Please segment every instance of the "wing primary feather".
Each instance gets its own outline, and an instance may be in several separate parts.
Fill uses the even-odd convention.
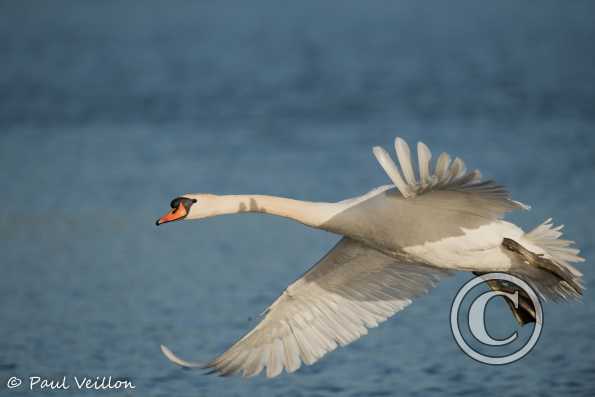
[[[456,179],[464,172],[465,168],[464,161],[457,157],[453,162],[450,168],[449,176],[451,181],[452,180]]]
[[[293,372],[300,368],[301,364],[300,355],[300,350],[298,346],[290,324],[286,325],[288,326],[290,333],[283,341],[287,357],[286,358],[286,370],[289,374]]]
[[[438,183],[439,183],[443,182],[447,175],[448,170],[450,161],[450,157],[447,153],[443,152],[439,156],[437,160],[435,174],[436,175],[438,179]]]
[[[282,354],[283,354],[283,346],[281,340],[277,339],[274,339],[270,346],[268,359],[267,366],[267,377],[270,378],[276,377],[278,375],[282,372],[284,366],[283,362],[284,362]]]
[[[394,144],[398,159],[405,179],[407,183],[411,186],[415,187],[417,184],[411,158],[411,154],[410,149],[407,143],[401,138],[397,137]]]
[[[205,364],[194,362],[187,361],[178,357],[165,345],[160,345],[160,349],[167,359],[173,363],[186,368],[204,368]]]
[[[511,199],[510,194],[503,186],[498,185],[492,181],[481,181],[481,174],[477,171],[467,172],[464,161],[457,157],[452,161],[448,153],[442,153],[438,156],[433,174],[431,160],[432,154],[429,148],[422,142],[418,142],[417,147],[419,183],[417,180],[408,144],[398,136],[395,140],[395,149],[400,168],[393,160],[387,152],[380,147],[374,147],[374,154],[387,174],[404,198],[413,198],[421,195],[430,194],[434,191],[442,190],[470,194],[466,197],[471,199],[474,206],[473,210],[482,216],[500,218],[504,212],[516,209],[530,209],[525,205]]]
[[[417,147],[418,159],[420,179],[420,184],[425,187],[430,183],[431,173],[430,168],[430,164],[432,155],[430,149],[422,142],[418,142]]]
[[[376,158],[391,180],[404,197],[412,197],[415,195],[410,187],[403,179],[399,171],[394,162],[386,151],[386,150],[378,146],[373,148],[373,152]]]
[[[411,299],[425,292],[439,274],[437,270],[414,263],[404,263],[349,238],[344,238],[301,278],[287,288],[290,294],[283,293],[270,306],[261,322],[253,329],[242,337],[220,356],[205,365],[189,363],[177,358],[166,347],[161,348],[171,360],[185,366],[200,366],[221,376],[239,374],[247,378],[263,372],[268,377],[274,377],[282,373],[284,369],[289,373],[298,369],[303,364],[312,364],[337,347],[346,345],[366,334],[369,327],[374,327],[411,303]]]

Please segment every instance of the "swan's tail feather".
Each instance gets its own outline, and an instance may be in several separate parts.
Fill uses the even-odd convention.
[[[564,225],[553,226],[552,217],[548,219],[528,233],[523,236],[542,248],[557,262],[561,263],[579,277],[583,274],[568,263],[575,262],[583,262],[586,260],[579,256],[580,250],[571,246],[575,243],[569,240],[560,239]]]
[[[511,273],[519,276],[531,284],[543,299],[549,299],[555,301],[562,301],[580,298],[584,290],[582,279],[582,273],[570,263],[585,261],[582,257],[578,256],[579,250],[572,247],[573,241],[560,239],[562,226],[554,227],[550,218],[542,224],[523,236],[523,241],[520,242],[505,238],[502,244],[504,248],[518,256],[518,263],[511,269]]]

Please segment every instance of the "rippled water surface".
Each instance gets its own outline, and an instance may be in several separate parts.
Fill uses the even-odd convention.
[[[96,395],[187,396],[280,395],[284,396],[481,395],[591,395],[595,387],[595,347],[594,273],[590,259],[594,256],[595,102],[594,7],[588,2],[460,2],[316,2],[229,4],[202,2],[0,2],[0,161],[1,177],[0,248],[2,253],[0,285],[0,396],[9,377],[112,376],[132,380],[137,390],[100,392]],[[165,343],[186,359],[210,359],[256,324],[259,315],[289,283],[329,249],[338,237],[278,218],[250,214],[155,227],[154,222],[174,196],[188,192],[275,194],[310,200],[338,200],[365,192],[388,181],[370,153],[372,145],[390,146],[395,135],[426,142],[435,152],[446,150],[509,187],[515,199],[531,204],[532,211],[511,216],[523,227],[531,227],[552,215],[583,250],[586,291],[582,304],[546,304],[544,331],[536,348],[522,361],[503,367],[484,366],[463,355],[453,341],[448,320],[451,299],[469,275],[453,277],[362,339],[325,357],[317,364],[273,380],[221,378],[178,369],[163,357],[158,346]],[[502,309],[494,315],[513,328],[509,315]],[[39,395],[24,388],[13,395]],[[54,395],[77,395],[73,390]]]

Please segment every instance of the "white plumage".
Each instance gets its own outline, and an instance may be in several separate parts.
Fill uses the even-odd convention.
[[[528,233],[501,218],[506,211],[529,208],[511,198],[505,189],[491,181],[482,182],[479,171],[466,172],[464,161],[458,158],[451,162],[449,154],[443,153],[438,157],[433,173],[431,164],[432,154],[428,147],[420,141],[417,146],[418,179],[415,172],[409,146],[400,138],[395,139],[395,149],[400,168],[383,148],[374,146],[373,153],[393,184],[378,188],[362,196],[335,203],[313,203],[268,196],[242,195],[237,196],[187,195],[181,197],[196,203],[187,209],[185,219],[198,219],[222,214],[252,211],[288,217],[308,225],[342,235],[342,239],[317,263],[300,278],[289,286],[265,312],[262,321],[219,357],[204,365],[180,359],[164,345],[163,353],[174,363],[188,367],[201,366],[223,375],[238,374],[253,376],[265,371],[268,377],[278,376],[282,371],[294,372],[303,364],[313,364],[327,353],[352,342],[411,303],[414,298],[426,292],[440,280],[455,270],[479,272],[502,271],[524,276],[535,286],[543,297],[565,299],[581,294],[580,272],[569,264],[583,260],[569,240],[559,240],[561,227],[554,227],[549,220]],[[530,253],[509,251],[502,244],[504,238],[514,240]],[[549,261],[546,267],[539,267],[542,260]]]

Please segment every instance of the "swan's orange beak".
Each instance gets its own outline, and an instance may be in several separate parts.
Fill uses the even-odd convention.
[[[183,205],[181,201],[178,206],[160,218],[156,221],[156,225],[158,226],[164,223],[175,221],[181,219],[182,219],[187,215],[187,211],[184,205]]]

